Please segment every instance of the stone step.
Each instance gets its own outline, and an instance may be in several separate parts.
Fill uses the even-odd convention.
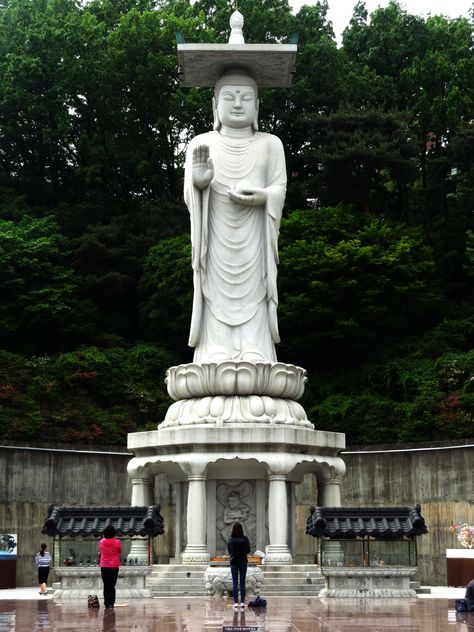
[[[156,564],[151,567],[152,572],[163,573],[184,572],[203,572],[209,565],[196,565],[166,564],[162,564],[160,565]]]
[[[206,588],[204,582],[199,585],[186,585],[171,583],[169,585],[163,584],[147,584],[147,588],[153,592],[158,592],[167,593],[171,591],[180,591],[184,593],[196,592],[200,593],[202,592],[206,592]]]
[[[324,585],[325,583],[323,578],[319,578],[309,581],[305,581],[300,579],[290,580],[292,581],[284,580],[268,580],[265,577],[263,584],[266,587],[272,586],[279,587],[300,586],[305,587],[316,585]]]
[[[201,580],[194,582],[187,582],[170,580],[166,581],[147,581],[146,586],[152,590],[156,590],[161,589],[167,590],[171,587],[177,590],[199,590],[204,589],[205,585],[204,579],[202,577]]]
[[[303,582],[308,578],[317,578],[322,577],[321,573],[317,572],[309,573],[274,573],[264,570],[265,578],[285,579],[289,579],[300,578]]]
[[[173,573],[156,573],[152,571],[147,577],[180,577],[183,579],[193,579],[196,577],[202,577],[204,574],[204,568],[202,571],[191,573],[190,572],[184,573],[177,571]]]
[[[262,589],[262,594],[273,596],[316,596],[326,584],[319,568],[313,564],[293,564],[291,565],[273,565],[261,567],[265,575],[264,583]],[[146,586],[152,593],[154,597],[167,597],[184,595],[191,596],[206,596],[207,592],[204,583],[204,575],[207,565],[192,565],[170,564],[170,565],[154,565],[151,573],[146,580]]]
[[[150,585],[148,588],[154,596],[171,596],[175,595],[198,596],[207,596],[207,591],[204,584],[200,586],[189,586],[185,587],[172,585],[166,586],[161,585],[157,586]]]
[[[431,588],[427,587],[422,587],[419,581],[410,581],[410,589],[414,590],[417,594],[431,594]]]
[[[186,593],[186,594],[181,591],[171,591],[168,593],[164,593],[152,591],[152,595],[154,599],[165,598],[172,598],[185,596],[190,597],[202,597],[203,599],[208,597],[207,591],[200,592],[194,591],[190,593]]]
[[[306,596],[311,597],[315,597],[319,596],[320,591],[322,587],[315,587],[311,590],[285,590],[284,592],[275,590],[262,590],[261,594],[262,598],[271,597],[293,596],[297,597]]]

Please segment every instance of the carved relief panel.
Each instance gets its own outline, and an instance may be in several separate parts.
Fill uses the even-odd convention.
[[[233,483],[229,482],[222,482],[217,484],[216,491],[217,502],[216,505],[216,549],[219,554],[227,554],[227,542],[231,535],[232,527],[235,522],[240,522],[243,527],[245,535],[249,538],[251,549],[253,552],[256,547],[257,522],[256,517],[256,506],[255,481],[242,481]]]

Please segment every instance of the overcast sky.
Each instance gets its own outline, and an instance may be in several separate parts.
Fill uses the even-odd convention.
[[[473,0],[436,0],[405,0],[400,3],[408,12],[415,15],[440,14],[451,17],[468,16],[468,12],[473,2]],[[357,0],[329,0],[329,8],[328,19],[333,23],[333,27],[338,41],[341,41],[341,33],[348,24],[351,17],[353,8]],[[379,6],[387,6],[390,0],[366,0],[366,6],[369,14]],[[316,1],[308,0],[289,0],[295,12],[304,4],[311,5],[316,4]]]

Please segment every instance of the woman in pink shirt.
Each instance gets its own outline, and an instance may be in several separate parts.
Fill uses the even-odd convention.
[[[102,578],[104,587],[103,592],[105,608],[114,608],[116,594],[115,587],[121,562],[122,548],[121,542],[116,537],[116,529],[111,525],[107,525],[104,530],[104,537],[100,542],[100,565]]]

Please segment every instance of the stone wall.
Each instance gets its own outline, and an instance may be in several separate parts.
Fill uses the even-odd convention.
[[[76,505],[106,505],[129,504],[130,500],[126,468],[130,456],[112,451],[82,448],[79,452],[77,446],[34,447],[12,446],[0,446],[0,531],[16,533],[18,537],[17,586],[37,585],[37,575],[34,558],[41,542],[47,542],[49,551],[53,550],[53,540],[41,534],[49,504]]]
[[[342,455],[348,468],[342,484],[342,504],[349,506],[380,506],[421,504],[430,534],[419,538],[419,579],[423,584],[442,585],[446,583],[445,548],[460,548],[455,537],[449,533],[448,526],[458,520],[474,523],[474,444],[458,445],[396,446],[349,450]],[[36,585],[36,570],[33,559],[41,542],[46,541],[52,550],[52,541],[40,533],[50,504],[77,505],[129,505],[130,489],[126,467],[131,456],[127,451],[73,446],[38,446],[2,445],[0,449],[0,532],[18,533],[17,586]],[[318,540],[304,534],[310,505],[316,503],[317,489],[314,477],[309,474],[297,489],[297,512],[296,561],[314,560]],[[174,521],[175,499],[172,487],[163,475],[156,478],[155,498],[161,505],[165,523],[165,534],[155,540],[160,562],[174,556],[174,529],[168,528]]]
[[[455,443],[357,447],[341,453],[347,467],[341,488],[341,502],[343,506],[361,507],[412,506],[419,503],[429,531],[427,535],[417,538],[418,563],[419,567],[418,578],[423,585],[447,585],[445,548],[462,548],[455,536],[449,532],[449,526],[460,519],[474,525],[474,445],[465,440]],[[297,518],[299,525],[297,540],[298,553],[302,560],[315,556],[318,540],[304,535],[304,522],[309,514],[309,507],[317,498],[314,477],[308,475],[297,491]]]
[[[370,505],[375,506],[406,505],[422,504],[422,513],[430,533],[417,539],[419,578],[423,585],[447,585],[445,548],[462,548],[455,536],[449,533],[449,526],[459,520],[474,524],[474,444],[462,441],[454,444],[416,446],[386,446],[377,450],[372,447],[351,451],[344,455],[347,471],[343,481],[342,503],[348,506]]]

